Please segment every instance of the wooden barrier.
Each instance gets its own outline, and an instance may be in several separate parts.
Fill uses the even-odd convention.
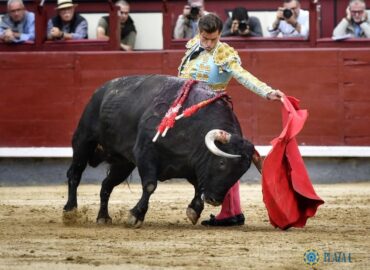
[[[0,147],[26,147],[35,146],[60,147],[69,146],[72,134],[85,104],[95,89],[104,82],[116,77],[134,74],[177,74],[177,67],[184,52],[185,40],[173,40],[171,36],[172,30],[168,25],[183,5],[183,1],[133,1],[131,10],[156,11],[163,9],[164,23],[164,50],[154,51],[119,52],[115,47],[118,39],[109,43],[95,40],[66,42],[45,42],[44,32],[38,32],[35,43],[12,46],[4,44],[0,45]],[[370,72],[370,41],[366,39],[335,42],[328,37],[329,30],[321,28],[311,31],[309,40],[256,38],[252,39],[224,39],[238,49],[245,68],[270,85],[300,99],[302,108],[307,108],[311,116],[299,138],[300,145],[312,145],[363,146],[370,145],[370,131],[369,120],[370,110],[369,81],[367,76]],[[234,107],[246,136],[256,144],[265,145],[281,131],[279,104],[266,101],[256,96],[232,80],[227,90],[234,100]],[[276,1],[228,1],[210,0],[206,3],[209,10],[218,9],[220,14],[225,10],[244,2],[248,8],[259,9],[276,6]],[[110,6],[104,1],[77,1],[82,11],[108,10]],[[37,24],[40,29],[46,26],[41,21],[51,14],[55,1],[48,2],[46,9],[42,9]],[[311,1],[301,1],[304,8],[310,8],[311,16],[318,17],[317,8]],[[322,17],[321,25],[330,20],[340,20],[339,10],[336,6],[334,16]],[[38,6],[40,0],[26,2],[34,12],[40,12]],[[335,1],[321,1],[322,9],[329,10]],[[1,2],[0,12],[4,12],[4,6]],[[115,13],[111,10],[113,18]]]
[[[176,75],[178,65],[183,54],[182,51],[167,50],[158,52],[134,52],[130,53],[112,52],[35,52],[31,53],[9,52],[0,54],[0,87],[1,91],[0,108],[0,147],[53,146],[69,146],[72,134],[86,102],[97,87],[106,81],[116,77],[135,74],[169,74]],[[240,52],[244,67],[268,84],[300,99],[302,108],[308,108],[310,116],[304,130],[299,137],[300,145],[370,145],[370,128],[369,124],[370,106],[370,98],[368,94],[370,83],[367,77],[370,71],[370,49],[340,49],[288,49],[244,50]],[[232,80],[228,90],[234,101],[234,109],[238,116],[246,136],[257,144],[265,145],[281,131],[280,115],[280,105],[263,100]]]

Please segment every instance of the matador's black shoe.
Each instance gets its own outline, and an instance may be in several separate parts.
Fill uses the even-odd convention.
[[[209,220],[205,220],[201,222],[201,225],[208,226],[226,226],[224,227],[231,226],[239,226],[244,225],[245,221],[245,218],[243,214],[241,214],[227,218],[223,219],[216,219],[216,218],[212,213]]]

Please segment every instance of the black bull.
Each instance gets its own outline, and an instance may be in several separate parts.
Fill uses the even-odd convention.
[[[157,187],[157,182],[173,178],[185,178],[195,187],[195,195],[187,209],[187,215],[194,225],[197,222],[204,207],[204,201],[213,205],[221,204],[228,190],[250,168],[254,146],[242,137],[241,127],[229,103],[223,99],[217,100],[190,117],[178,120],[164,138],[160,137],[156,142],[152,142],[157,127],[173,102],[179,94],[186,80],[175,77],[159,75],[123,77],[107,82],[94,93],[83,113],[72,140],[73,158],[72,163],[67,173],[68,181],[68,200],[64,208],[65,212],[77,208],[77,188],[84,170],[88,164],[94,167],[104,161],[110,164],[110,169],[102,184],[100,195],[100,208],[97,219],[98,223],[110,223],[111,219],[108,213],[108,201],[113,188],[124,181],[137,166],[142,185],[142,196],[136,205],[130,210],[128,223],[133,226],[141,226],[147,211],[150,197]],[[215,93],[204,83],[199,82],[194,85],[182,108],[187,108],[204,100],[214,97]]]

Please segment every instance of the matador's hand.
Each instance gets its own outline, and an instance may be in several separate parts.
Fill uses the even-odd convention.
[[[282,101],[282,99],[285,95],[282,91],[278,90],[275,90],[271,92],[267,95],[267,99],[270,100],[277,100]]]

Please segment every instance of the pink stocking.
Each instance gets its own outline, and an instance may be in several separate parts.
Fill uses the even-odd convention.
[[[242,213],[240,202],[240,194],[239,192],[240,180],[239,180],[231,187],[226,195],[222,204],[221,212],[216,216],[216,219],[223,219],[238,215]]]

